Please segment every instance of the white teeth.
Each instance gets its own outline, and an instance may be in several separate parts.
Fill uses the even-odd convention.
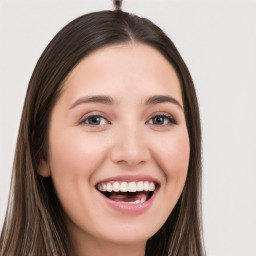
[[[139,191],[137,192],[146,191],[155,191],[156,187],[155,183],[153,182],[146,181],[132,182],[120,182],[116,181],[113,183],[114,182],[101,183],[97,185],[98,190],[104,192],[113,192],[111,191],[118,192],[134,192]]]
[[[107,190],[108,192],[112,192],[113,188],[112,190],[112,184],[111,183],[107,183]]]
[[[128,185],[128,192],[136,192],[137,187],[135,182],[129,182]]]
[[[120,191],[123,192],[127,192],[128,188],[128,183],[126,182],[122,182],[120,186]]]
[[[154,182],[150,182],[149,187],[149,191],[154,191],[155,190],[155,186]]]
[[[127,202],[125,203],[132,204],[137,204],[142,202],[139,200],[134,201],[132,202],[133,201],[129,202]]]
[[[142,197],[141,200],[139,200],[127,202],[126,203],[132,204],[136,204],[143,203],[147,200],[147,196],[146,195]]]
[[[148,191],[149,189],[149,183],[150,182],[146,181],[144,183],[144,191]]]
[[[107,191],[107,185],[103,183],[102,186],[102,191]]]
[[[113,187],[113,191],[115,192],[119,192],[120,184],[118,182],[114,182]]]
[[[98,184],[97,186],[98,190],[103,192],[107,191],[107,185],[103,183],[102,184]]]
[[[146,198],[144,199],[145,198],[141,199],[140,203],[144,203],[146,200]]]
[[[140,203],[144,203],[147,199],[147,196],[144,194],[141,199]]]
[[[143,183],[142,181],[141,181],[137,183],[137,191],[143,191],[144,188]]]

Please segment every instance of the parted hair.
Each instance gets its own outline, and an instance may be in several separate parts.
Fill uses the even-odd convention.
[[[204,256],[204,251],[202,233],[201,204],[201,137],[200,118],[196,94],[192,79],[187,67],[178,51],[173,43],[163,31],[149,20],[120,10],[89,13],[77,18],[64,27],[52,40],[45,49],[38,61],[31,77],[26,95],[18,135],[8,205],[0,239],[0,256],[64,256],[73,255],[67,229],[65,225],[63,210],[56,195],[51,177],[45,178],[41,177],[37,171],[40,161],[47,158],[48,146],[48,131],[51,112],[62,91],[63,81],[74,67],[88,54],[102,47],[115,44],[142,43],[152,46],[156,49],[171,63],[179,77],[182,93],[186,123],[190,142],[190,155],[188,172],[184,188],[178,201],[165,223],[156,234],[147,241],[146,250],[146,256]]]

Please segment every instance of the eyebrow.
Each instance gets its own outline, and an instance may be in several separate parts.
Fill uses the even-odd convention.
[[[181,104],[182,103],[178,103],[180,102],[174,98],[170,96],[160,95],[155,95],[150,97],[146,100],[145,105],[151,105],[163,103],[168,102],[176,104],[177,106],[183,110],[183,108]]]
[[[77,106],[78,105],[86,103],[98,103],[112,105],[114,102],[113,98],[109,97],[110,96],[101,95],[98,95],[94,96],[87,96],[80,98],[73,103],[70,108],[71,109]]]
[[[99,103],[103,104],[112,105],[114,104],[114,99],[111,97],[104,95],[97,95],[93,96],[88,96],[82,97],[77,100],[71,105],[70,109],[72,109],[81,104],[90,103]],[[170,96],[162,95],[155,95],[150,97],[145,101],[145,105],[153,105],[168,102],[175,104],[181,109],[183,110],[183,108],[179,101],[174,98]]]

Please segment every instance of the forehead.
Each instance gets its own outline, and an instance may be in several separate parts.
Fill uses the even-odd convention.
[[[112,45],[104,47],[95,51],[83,58],[81,62],[73,69],[67,77],[64,83],[64,90],[69,97],[74,98],[80,96],[83,94],[111,94],[114,96],[126,96],[134,94],[145,94],[145,97],[150,96],[153,94],[168,94],[177,97],[182,103],[181,94],[180,82],[175,70],[168,60],[157,50],[149,45],[138,43],[128,43],[130,44]]]

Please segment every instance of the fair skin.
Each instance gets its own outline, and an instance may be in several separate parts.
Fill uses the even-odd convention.
[[[161,228],[173,209],[182,191],[186,178],[189,160],[189,139],[185,119],[180,85],[176,72],[170,63],[155,49],[144,44],[134,43],[123,45],[113,45],[102,48],[85,57],[70,73],[64,82],[62,92],[52,111],[49,130],[49,149],[47,161],[42,161],[39,167],[39,173],[45,177],[51,176],[59,199],[66,215],[66,224],[68,228],[76,256],[121,255],[130,255],[141,256],[145,254],[146,241]],[[129,186],[132,182],[136,186],[148,181],[153,195],[151,199],[148,192],[110,193],[110,200],[98,190],[106,186],[121,186],[122,182]],[[93,96],[105,96],[97,99]]]

